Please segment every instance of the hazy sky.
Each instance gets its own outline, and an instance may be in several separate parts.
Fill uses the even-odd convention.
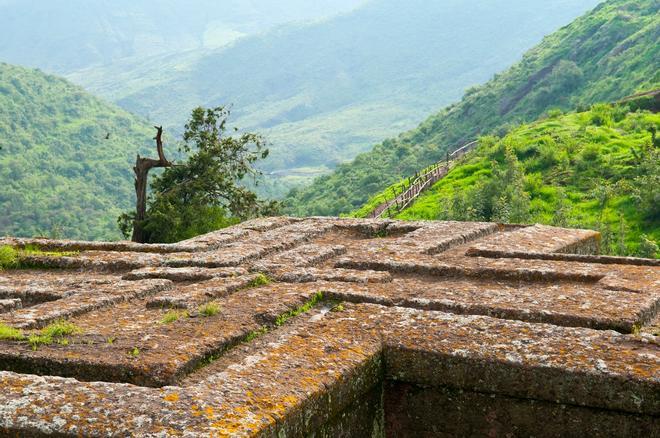
[[[0,0],[0,61],[38,67],[54,72],[63,73],[97,64],[104,64],[125,57],[150,55],[205,47],[210,48],[217,47],[242,36],[264,31],[287,22],[317,20],[348,11],[362,4],[365,0]]]

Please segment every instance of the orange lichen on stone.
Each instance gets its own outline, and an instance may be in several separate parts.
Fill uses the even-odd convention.
[[[179,396],[178,393],[171,393],[162,398],[166,401],[171,402],[176,402],[179,400]]]
[[[451,430],[456,435],[475,435],[487,425],[499,434],[536,435],[533,426],[557,415],[563,420],[549,429],[556,435],[595,435],[652,436],[660,429],[660,350],[657,337],[660,303],[660,262],[653,260],[597,256],[599,236],[596,232],[540,226],[500,226],[488,223],[418,222],[324,218],[268,218],[248,222],[176,244],[156,245],[4,239],[5,244],[18,246],[38,243],[54,250],[79,250],[79,255],[31,260],[43,269],[1,272],[0,279],[0,323],[34,334],[52,321],[67,320],[80,329],[64,342],[31,346],[26,340],[0,340],[0,434],[84,436],[307,436],[371,436],[424,434],[431,430]],[[218,312],[201,311],[212,302]],[[443,406],[434,412],[424,406]]]

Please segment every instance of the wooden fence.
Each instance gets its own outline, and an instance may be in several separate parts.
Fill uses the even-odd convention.
[[[448,174],[450,169],[454,166],[458,159],[462,157],[472,150],[478,145],[478,141],[475,140],[457,149],[453,152],[447,155],[445,159],[437,162],[425,169],[422,174],[416,174],[414,177],[408,178],[407,188],[400,193],[396,193],[392,200],[384,202],[374,209],[370,215],[371,218],[379,218],[385,215],[391,217],[399,213],[412,204],[418,196]]]

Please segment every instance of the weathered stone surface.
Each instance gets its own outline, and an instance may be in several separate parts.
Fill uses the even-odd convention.
[[[200,283],[194,283],[166,291],[150,299],[147,303],[147,307],[164,309],[173,308],[185,309],[194,307],[216,298],[222,298],[240,289],[248,287],[257,277],[256,273],[237,277],[225,278],[218,278]]]
[[[388,308],[382,311],[396,323],[386,325],[384,332],[386,371],[392,379],[435,386],[446,385],[481,392],[584,406],[596,407],[652,415],[660,415],[660,383],[658,345],[654,339],[628,336],[611,331],[599,331],[542,324],[530,324],[478,316],[462,316],[436,312],[423,312],[401,308]]]
[[[88,271],[99,271],[103,272],[112,271],[122,271],[136,269],[147,266],[158,266],[162,264],[163,256],[158,254],[151,253],[129,252],[84,251],[77,255],[73,256],[61,256],[57,257],[47,256],[30,256],[25,258],[26,262],[33,266],[50,269],[78,269]]]
[[[22,302],[24,308],[49,301],[54,301],[72,295],[85,288],[93,288],[104,285],[108,285],[119,280],[117,276],[86,272],[50,270],[43,271],[29,270],[19,270],[15,271],[4,271],[0,277],[0,299],[19,298]]]
[[[11,310],[20,309],[22,306],[22,302],[20,298],[11,298],[9,299],[0,299],[0,313],[3,313]]]
[[[27,308],[21,309],[0,317],[0,321],[17,328],[40,328],[54,321],[84,314],[96,309],[111,306],[118,303],[148,296],[169,288],[173,285],[167,280],[145,280],[138,282],[129,282],[119,281],[115,283],[103,284],[96,284],[90,287],[82,288],[75,293],[56,301],[50,301]]]
[[[311,299],[315,292],[305,289],[275,285],[256,289],[243,289],[223,298],[209,298],[217,307],[217,314],[204,316],[197,307],[191,306],[186,314],[182,313],[177,321],[166,323],[161,322],[168,309],[149,309],[143,301],[125,302],[112,307],[100,308],[71,320],[83,330],[81,334],[71,336],[67,346],[56,344],[41,346],[35,351],[26,343],[0,344],[0,363],[5,363],[5,369],[30,373],[49,374],[88,380],[97,380],[124,382],[150,386],[162,386],[174,383],[209,357],[219,353],[241,342],[252,333],[275,324],[277,317],[295,309]],[[260,303],[258,299],[261,294],[269,296],[269,300]],[[135,356],[130,353],[135,349],[139,352]]]
[[[385,400],[386,429],[391,437],[465,437],[469,436],[492,437],[577,437],[581,436],[598,437],[647,437],[656,436],[660,426],[659,417],[640,417],[614,411],[588,409],[569,405],[499,396],[475,392],[469,392],[447,387],[428,387],[388,381],[384,390]],[[541,424],[539,419],[546,419]]]
[[[497,224],[317,218],[269,218],[252,221],[172,245],[144,245],[5,238],[0,243],[21,247],[34,244],[50,251],[73,251],[77,254],[38,256],[28,260],[36,269],[0,272],[0,322],[34,336],[52,322],[67,320],[80,329],[45,343],[31,344],[26,340],[0,340],[0,436],[122,436],[403,436],[510,435],[517,436],[659,436],[660,407],[660,347],[657,339],[660,322],[660,268],[657,261],[597,256],[598,233],[541,226],[501,226]]]
[[[176,282],[201,281],[209,280],[220,277],[233,277],[247,274],[247,270],[243,268],[220,268],[212,269],[196,267],[182,268],[154,267],[150,267],[132,271],[122,276],[123,280],[138,280],[159,278],[166,279]]]
[[[525,253],[529,252],[552,253],[589,254],[598,250],[599,232],[583,230],[572,230],[568,233],[565,229],[542,225],[535,225],[530,227],[521,228],[511,231],[499,233],[488,237],[473,245],[468,251],[469,255],[481,255],[503,253]]]
[[[386,283],[392,281],[392,277],[388,272],[368,270],[357,270],[337,268],[329,269],[311,267],[309,268],[285,268],[265,270],[271,277],[279,281],[295,283],[325,281],[332,281],[354,283]]]
[[[271,269],[279,267],[303,267],[317,264],[342,254],[346,252],[346,248],[340,245],[330,246],[309,244],[305,244],[291,250],[275,254],[264,259],[254,264],[254,268],[261,270],[270,268]]]
[[[488,279],[435,276],[396,276],[392,283],[363,285],[338,284],[324,292],[334,299],[355,302],[367,302],[391,306],[399,306],[464,314],[473,314],[535,322],[546,322],[558,325],[588,327],[602,329],[612,329],[630,333],[647,323],[657,314],[660,301],[658,293],[647,293],[608,289],[598,282],[590,283],[575,281],[565,281],[560,284],[549,281],[531,281],[523,282],[513,279]]]

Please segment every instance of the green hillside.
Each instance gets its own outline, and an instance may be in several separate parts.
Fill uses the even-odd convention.
[[[263,165],[270,179],[270,194],[284,196],[291,186],[311,183],[313,177],[328,173],[338,165],[369,149],[374,143],[413,127],[428,115],[460,97],[466,88],[486,80],[494,73],[510,65],[545,35],[597,4],[599,0],[508,0],[506,9],[497,2],[467,2],[463,0],[424,1],[372,0],[356,10],[320,22],[288,25],[262,34],[244,38],[227,47],[211,51],[197,51],[129,61],[84,70],[67,76],[71,80],[135,113],[167,126],[182,127],[191,107],[233,104],[233,123],[242,128],[263,133],[269,139],[271,154]]]
[[[612,101],[642,89],[648,89],[660,85],[660,2],[656,0],[611,0],[603,3],[589,13],[544,39],[542,43],[524,55],[521,61],[483,85],[469,89],[461,101],[432,116],[415,129],[375,146],[371,152],[362,154],[350,163],[339,166],[331,175],[318,178],[310,187],[292,191],[286,199],[288,213],[300,215],[333,215],[350,212],[367,202],[369,198],[400,179],[443,157],[446,151],[455,148],[480,135],[504,132],[522,122],[535,120],[551,107],[567,110],[601,101]]]
[[[402,219],[479,220],[524,223],[540,223],[601,230],[605,253],[621,255],[639,254],[643,234],[647,241],[660,242],[660,137],[653,140],[652,131],[660,131],[660,114],[643,111],[632,112],[630,106],[598,104],[589,111],[563,115],[557,110],[538,122],[517,127],[503,137],[483,137],[477,150],[470,154],[444,178],[419,197],[416,202],[396,217]]]
[[[37,235],[54,235],[73,238],[98,239],[120,238],[115,221],[120,212],[130,207],[134,200],[132,168],[138,148],[144,153],[154,153],[152,144],[153,130],[147,124],[128,113],[88,94],[82,89],[56,77],[43,74],[39,71],[0,63],[0,212],[0,235],[32,236]]]

